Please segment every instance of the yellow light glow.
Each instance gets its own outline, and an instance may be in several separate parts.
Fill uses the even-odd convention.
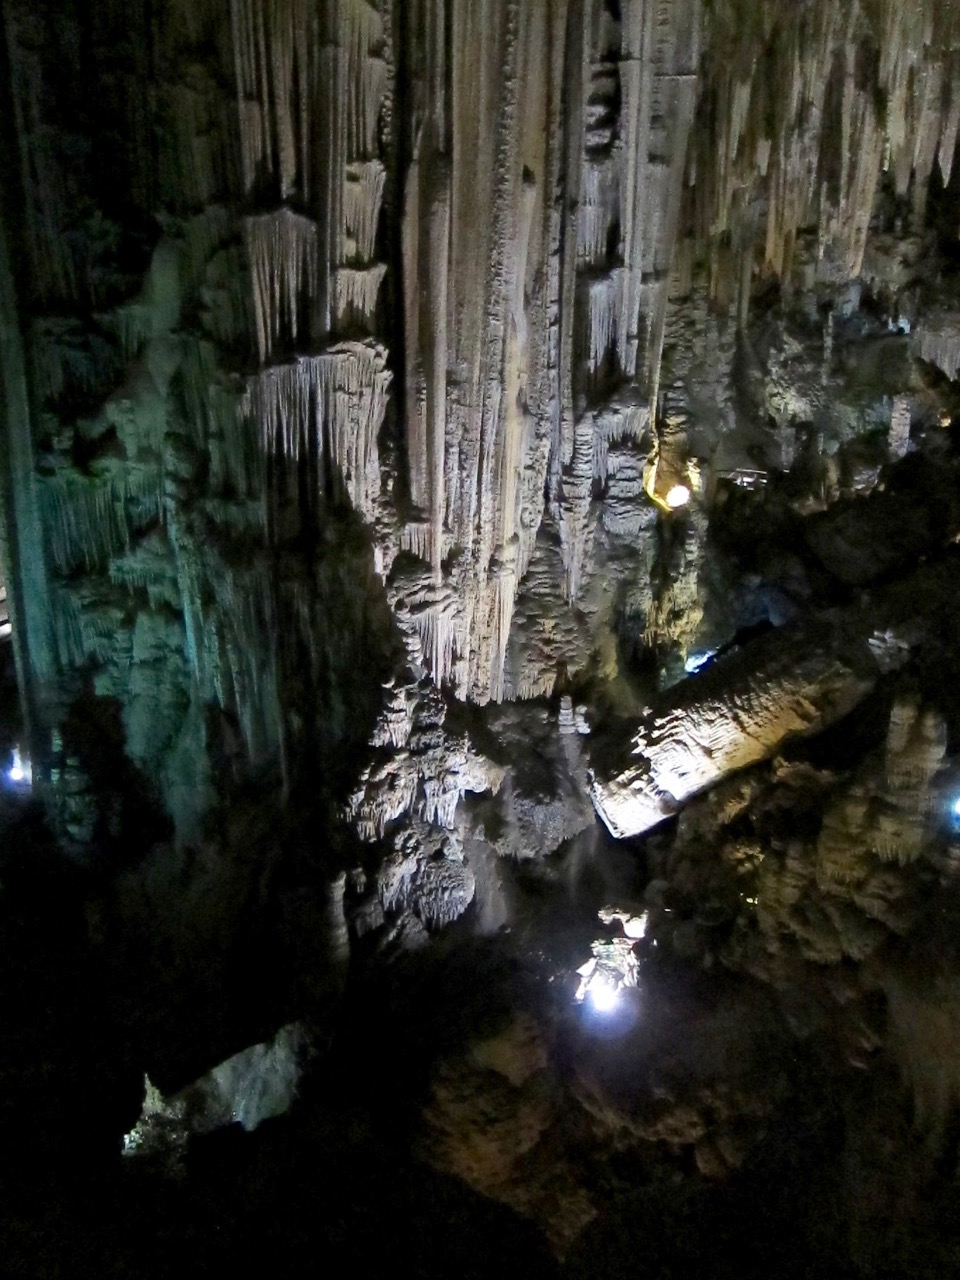
[[[675,510],[685,505],[689,502],[691,495],[690,489],[685,484],[676,484],[670,488],[666,495],[666,501],[667,505],[670,509]]]

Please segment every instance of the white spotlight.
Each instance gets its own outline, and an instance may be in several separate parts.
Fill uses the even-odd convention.
[[[685,484],[676,484],[667,492],[665,500],[668,506],[672,509],[677,509],[685,505],[689,502],[691,495],[690,489]]]
[[[6,774],[9,781],[14,784],[21,784],[30,781],[30,768],[29,761],[25,761],[21,756],[19,747],[14,747],[12,755],[12,763]]]
[[[600,978],[591,983],[589,990],[589,996],[594,1009],[601,1013],[609,1013],[615,1008],[618,1002],[618,992],[614,985],[605,978]]]

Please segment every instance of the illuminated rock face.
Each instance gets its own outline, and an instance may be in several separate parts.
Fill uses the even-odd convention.
[[[436,1168],[456,1175],[483,1194],[506,1203],[541,1227],[556,1252],[562,1256],[598,1212],[580,1182],[576,1165],[557,1141],[553,1127],[558,1121],[560,1092],[548,1037],[532,1018],[522,1013],[495,1034],[470,1044],[461,1056],[441,1062],[433,1078],[423,1117],[422,1157]]]
[[[728,775],[773,756],[790,737],[813,734],[846,715],[871,690],[886,661],[887,644],[880,662],[867,642],[870,632],[865,628],[858,644],[855,636],[844,641],[834,632],[809,628],[778,634],[775,645],[756,644],[755,649],[684,683],[645,715],[632,733],[628,768],[608,774],[603,772],[603,753],[598,751],[591,791],[598,812],[614,837],[639,835],[678,811],[683,803]]]
[[[629,1212],[641,1271],[661,1194],[693,1160],[705,1178],[733,1176],[780,1105],[766,1043],[787,1021],[758,1009],[748,974],[782,992],[789,967],[830,970],[829,1003],[844,1007],[846,1061],[864,1067],[883,1021],[843,1003],[852,968],[883,966],[939,890],[956,888],[960,843],[946,849],[943,778],[960,731],[957,704],[931,690],[959,666],[952,543],[959,529],[957,286],[960,4],[945,0],[2,0],[0,26],[0,555],[28,727],[17,739],[63,850],[97,864],[77,932],[90,940],[83,987],[99,993],[102,961],[126,997],[114,1004],[132,1062],[171,1089],[225,1059],[186,1096],[149,1100],[144,1133],[179,1141],[190,1120],[252,1124],[294,1097],[301,1031],[266,1039],[271,1019],[302,1018],[324,1044],[324,1063],[304,1074],[341,1119],[376,1095],[409,1132],[379,1069],[385,1043],[399,1093],[422,1102],[419,1155],[538,1224],[559,1254]],[[958,1073],[924,1078],[912,1041],[949,1053],[957,998],[951,980],[943,1012],[889,983],[900,1060],[931,1126],[949,1134]],[[629,1040],[576,1044],[572,948],[599,901],[633,902],[605,920],[582,1013],[637,1015]],[[655,979],[667,953],[669,988],[700,962],[711,971],[701,1021]],[[419,976],[459,961],[436,1022],[416,1021]],[[10,971],[56,972],[13,949],[61,931],[44,887],[43,932],[10,930]],[[823,764],[862,706],[872,740],[855,759]],[[366,1021],[377,1044],[346,1046],[351,1082],[326,1029]],[[66,1099],[78,1092],[61,1042],[53,1062]],[[648,1209],[622,1198],[636,1157]],[[738,976],[728,1010],[714,1000],[728,968]],[[605,839],[642,835],[679,814],[641,848]],[[916,571],[923,559],[948,568],[934,584]],[[361,1201],[344,1222],[382,1220]],[[487,1020],[506,987],[510,1017]],[[683,1271],[670,1239],[661,1270]],[[725,1089],[731,1062],[755,1065]],[[626,926],[650,919],[642,948]],[[399,1183],[392,1149],[379,1177]]]
[[[613,681],[624,632],[635,649],[675,648],[674,675],[709,625],[707,520],[717,482],[757,488],[797,459],[800,422],[838,440],[874,429],[880,409],[895,458],[910,448],[911,402],[903,392],[835,415],[834,313],[817,342],[788,342],[734,377],[735,354],[760,280],[826,290],[842,322],[848,281],[873,280],[895,319],[915,308],[908,243],[869,229],[884,200],[919,233],[934,166],[949,180],[960,109],[951,71],[958,19],[949,6],[815,2],[801,8],[643,0],[445,0],[441,3],[164,0],[150,25],[107,3],[88,33],[79,9],[58,25],[47,11],[13,0],[3,10],[11,73],[4,100],[22,188],[6,199],[0,275],[11,545],[5,561],[30,703],[42,704],[83,671],[99,696],[119,698],[138,763],[157,779],[182,833],[195,832],[199,814],[179,808],[191,784],[185,760],[216,749],[205,713],[216,706],[256,767],[321,742],[324,759],[377,733],[381,681],[406,678],[404,648],[436,688],[476,703],[551,695],[559,678],[598,669]],[[753,758],[720,727],[722,713],[690,760],[665,745],[651,795],[630,801],[658,815],[709,775]],[[940,306],[919,319],[916,352],[951,376],[956,372],[952,313]],[[814,504],[832,501],[845,479],[824,447]],[[10,268],[13,226],[23,226],[22,251]],[[683,526],[681,555],[666,531]]]
[[[248,1047],[216,1066],[206,1075],[171,1097],[163,1098],[149,1079],[145,1079],[145,1097],[139,1122],[124,1138],[124,1152],[128,1155],[164,1153],[169,1159],[184,1154],[189,1132],[203,1132],[236,1123],[251,1131],[264,1121],[285,1113],[294,1101],[301,1072],[299,1057],[304,1051],[306,1036],[295,1023],[280,1029],[270,1041]]]

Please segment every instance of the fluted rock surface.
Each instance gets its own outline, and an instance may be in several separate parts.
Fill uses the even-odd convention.
[[[4,150],[10,161],[0,271],[4,374],[6,570],[26,701],[41,738],[89,674],[98,694],[120,698],[126,730],[184,837],[196,834],[199,813],[186,804],[184,732],[209,756],[208,708],[237,726],[251,764],[281,761],[287,783],[306,749],[336,771],[338,748],[374,734],[381,686],[413,644],[433,685],[474,703],[546,695],[578,672],[618,680],[625,652],[652,651],[666,679],[727,619],[710,612],[706,525],[718,485],[761,491],[772,474],[792,470],[808,419],[823,442],[808,507],[875,486],[880,464],[835,457],[840,446],[884,422],[895,458],[909,451],[912,413],[901,384],[868,404],[838,405],[838,351],[857,315],[860,279],[875,287],[901,340],[901,311],[920,314],[916,353],[954,375],[950,307],[916,294],[905,245],[922,239],[927,192],[950,181],[960,104],[955,82],[957,12],[941,0],[806,5],[592,0],[416,0],[233,0],[229,6],[166,0],[151,14],[110,1],[93,14],[12,0],[3,11],[9,65]],[[818,343],[750,326],[750,298],[770,282],[819,290],[830,312]],[[668,532],[670,491],[695,507],[678,538]],[[152,700],[128,675],[165,670]],[[365,599],[338,608],[355,580]]]

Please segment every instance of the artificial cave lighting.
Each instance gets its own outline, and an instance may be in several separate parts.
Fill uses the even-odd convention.
[[[689,502],[691,495],[690,488],[684,484],[675,484],[668,490],[665,500],[668,507],[672,510],[676,510],[684,506]]]
[[[6,773],[8,781],[18,787],[29,786],[32,781],[32,770],[29,758],[23,755],[18,746],[13,748],[12,757],[12,762]]]
[[[709,649],[704,650],[696,650],[690,653],[685,660],[684,665],[685,672],[688,674],[695,674],[704,667],[715,657],[716,651]]]
[[[581,980],[574,998],[577,1004],[581,1004],[588,999],[591,1007],[602,1014],[612,1012],[619,1002],[619,992],[623,984],[623,977],[617,970],[600,962],[596,955],[576,970]]]
[[[609,1013],[615,1009],[619,1000],[619,988],[605,975],[601,974],[594,978],[588,989],[588,995],[594,1009],[601,1013]]]
[[[587,1000],[594,1011],[603,1014],[612,1013],[618,1006],[622,989],[638,987],[639,965],[634,946],[645,936],[649,914],[645,911],[636,912],[620,907],[602,907],[597,914],[604,925],[618,925],[622,931],[620,936],[597,939],[591,945],[592,957],[577,969],[580,980],[574,999],[578,1005]]]
[[[610,925],[615,921],[619,922],[625,937],[633,941],[637,941],[645,936],[649,920],[649,913],[646,909],[632,910],[622,907],[609,906],[601,908],[598,912],[598,917],[604,925]]]

